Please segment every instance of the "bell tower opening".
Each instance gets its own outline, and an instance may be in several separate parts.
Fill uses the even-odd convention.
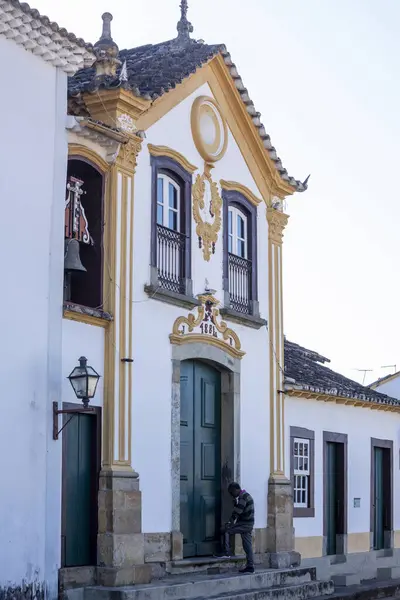
[[[103,283],[102,273],[103,253],[103,200],[104,178],[102,173],[94,166],[83,159],[71,158],[68,162],[65,211],[64,301],[94,309],[102,309]]]

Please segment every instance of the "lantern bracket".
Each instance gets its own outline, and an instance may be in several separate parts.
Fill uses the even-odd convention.
[[[96,411],[94,407],[87,407],[66,409],[58,410],[58,402],[53,402],[53,440],[59,440],[59,435],[63,430],[70,422],[76,414],[92,414]],[[62,414],[70,414],[71,416],[61,429],[58,429],[59,424],[58,421],[58,415]]]

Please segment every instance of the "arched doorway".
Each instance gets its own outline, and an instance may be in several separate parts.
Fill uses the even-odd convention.
[[[183,557],[211,556],[218,549],[221,523],[221,372],[204,362],[193,360],[186,360],[181,363],[180,378],[180,521],[183,538]]]

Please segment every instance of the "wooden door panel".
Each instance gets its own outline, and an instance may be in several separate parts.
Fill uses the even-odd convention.
[[[97,475],[97,468],[95,459],[96,453],[95,420],[91,415],[75,415],[63,431],[63,451],[65,455],[63,461],[63,505],[64,519],[62,536],[63,542],[63,562],[65,567],[84,566],[95,564],[95,550],[93,546],[95,535],[93,528],[96,522],[93,518],[93,509],[96,510],[97,502],[95,495],[94,479]]]
[[[201,556],[213,554],[216,550],[219,542],[221,493],[220,488],[221,466],[220,461],[221,443],[220,420],[221,403],[220,392],[220,373],[207,365],[191,361],[185,361],[181,366],[181,530],[184,535],[184,556]]]

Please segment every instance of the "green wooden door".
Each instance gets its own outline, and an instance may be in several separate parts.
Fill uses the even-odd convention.
[[[373,507],[374,513],[374,530],[373,534],[374,544],[374,549],[379,550],[384,548],[384,489],[383,464],[384,452],[383,448],[375,447],[373,459],[374,461],[374,503]]]
[[[78,414],[73,417],[63,431],[63,512],[62,535],[62,562],[64,567],[84,566],[96,564],[97,495],[96,490],[97,471],[96,458],[96,418],[90,415]],[[71,415],[65,415],[64,422],[69,419]]]
[[[336,481],[337,461],[336,444],[334,443],[328,442],[326,446],[326,503],[325,507],[326,513],[327,555],[336,555],[337,515],[337,506],[338,502]]]
[[[221,428],[220,424],[221,406],[220,377],[219,372],[207,365],[193,361],[186,361],[181,364],[181,443],[180,450],[181,472],[181,529],[184,539],[184,557],[212,555],[218,548],[220,538],[221,516],[221,489],[220,485],[221,471]]]

